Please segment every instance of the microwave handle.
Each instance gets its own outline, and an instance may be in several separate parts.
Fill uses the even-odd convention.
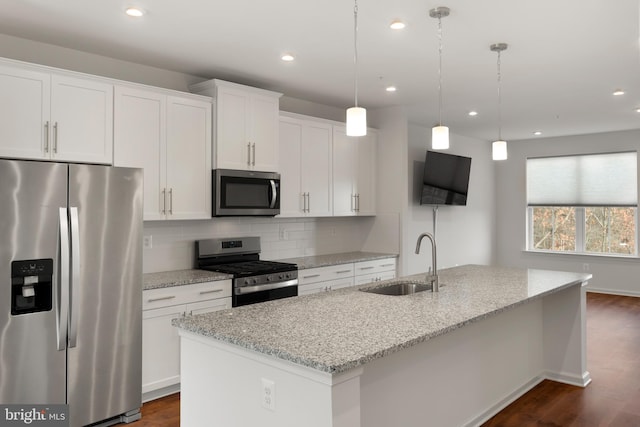
[[[270,180],[271,189],[271,193],[272,197],[271,198],[270,209],[274,209],[276,205],[277,197],[278,197],[277,188],[275,180]]]

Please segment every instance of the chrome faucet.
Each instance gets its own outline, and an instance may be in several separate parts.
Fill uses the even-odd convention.
[[[432,258],[433,274],[430,266],[426,276],[426,282],[432,284],[432,292],[439,292],[439,284],[437,272],[436,244],[435,239],[431,233],[425,232],[419,236],[417,241],[415,253],[419,255],[421,243],[423,238],[426,237],[430,240],[432,248]]]

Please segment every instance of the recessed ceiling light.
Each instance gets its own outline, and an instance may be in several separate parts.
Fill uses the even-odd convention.
[[[477,116],[478,114],[478,112],[474,110],[470,111],[468,113],[469,116]]]
[[[390,27],[392,29],[397,30],[404,29],[406,26],[407,25],[403,22],[399,20],[395,20],[391,22]]]
[[[125,12],[128,16],[136,17],[140,17],[144,15],[144,11],[142,9],[135,7],[130,7],[126,9]]]
[[[394,86],[389,86],[384,89],[388,92],[396,92],[397,88]]]
[[[637,108],[634,110],[638,113],[640,113],[640,107],[638,108]]]
[[[620,96],[625,94],[625,92],[624,91],[620,89],[616,89],[613,93],[614,96]]]
[[[283,61],[290,62],[295,60],[295,58],[292,54],[288,53],[281,55],[281,58]]]
[[[533,135],[538,136],[542,135],[542,132],[540,131],[535,131],[534,130]]]

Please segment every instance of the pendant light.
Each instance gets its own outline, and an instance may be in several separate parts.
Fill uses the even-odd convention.
[[[505,160],[508,158],[507,149],[507,141],[502,140],[501,129],[502,114],[501,111],[501,52],[507,49],[508,45],[505,43],[498,43],[490,45],[490,50],[497,53],[497,75],[498,97],[498,139],[492,143],[492,159],[497,161],[500,160]]]
[[[439,117],[438,126],[432,127],[432,149],[449,149],[449,128],[442,125],[442,18],[449,16],[450,12],[450,9],[446,7],[436,7],[438,8],[431,9],[429,13],[430,17],[438,19],[439,60],[439,65],[438,74],[439,82],[438,87],[439,97],[439,101],[438,105],[439,109]]]
[[[355,70],[354,74],[355,100],[355,106],[346,110],[346,132],[347,136],[362,136],[366,135],[367,130],[366,113],[366,109],[358,106],[358,44],[357,40],[358,30],[358,9],[357,0],[354,0],[354,60]]]

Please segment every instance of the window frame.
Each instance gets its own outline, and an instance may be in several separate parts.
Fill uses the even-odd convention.
[[[639,235],[638,224],[638,208],[634,207],[635,211],[634,222],[636,241],[634,253],[627,254],[608,252],[587,252],[585,247],[586,241],[586,209],[599,206],[571,206],[575,211],[575,217],[576,227],[575,231],[576,247],[575,251],[562,251],[546,249],[536,249],[532,247],[534,239],[533,238],[534,228],[533,209],[540,206],[526,206],[527,229],[526,238],[526,252],[566,255],[574,255],[604,257],[633,258],[638,258],[638,239]],[[617,206],[606,206],[609,207],[619,207]]]

